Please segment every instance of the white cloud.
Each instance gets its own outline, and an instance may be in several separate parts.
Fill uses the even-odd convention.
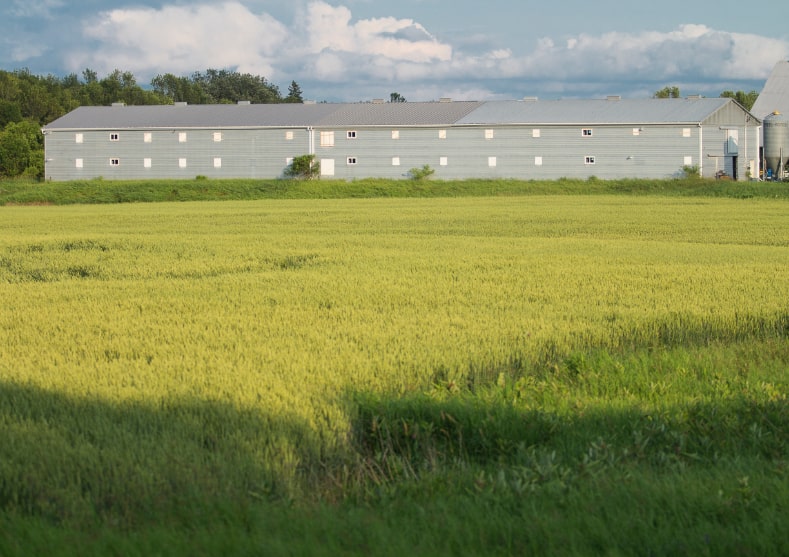
[[[428,64],[452,59],[452,47],[438,41],[420,24],[410,19],[398,19],[391,17],[368,19],[352,22],[351,10],[344,6],[334,7],[322,1],[309,3],[306,9],[305,19],[306,25],[301,32],[308,40],[308,53],[318,54],[328,51],[364,57],[375,61],[379,57],[394,61],[400,61]]]
[[[458,46],[437,39],[424,25],[412,19],[389,17],[354,19],[350,7],[312,0],[294,8],[291,22],[277,19],[265,10],[266,2],[228,0],[217,3],[166,6],[161,8],[120,8],[104,12],[84,24],[82,33],[93,45],[64,50],[70,72],[90,67],[104,74],[117,69],[134,72],[141,83],[158,73],[187,74],[209,68],[231,68],[286,82],[297,79],[307,96],[332,100],[355,100],[385,96],[395,89],[411,100],[429,100],[444,96],[481,99],[547,92],[552,95],[589,96],[602,90],[627,96],[647,94],[658,84],[701,86],[705,83],[720,85],[766,79],[776,61],[789,58],[789,41],[721,31],[697,24],[684,24],[668,32],[617,32],[539,38],[530,52],[513,52],[513,45],[490,47],[484,36],[464,37]],[[34,0],[30,5],[56,7],[62,0]],[[17,57],[32,56],[36,51],[18,50]]]
[[[777,60],[786,58],[789,53],[789,42],[752,35],[731,33],[710,29],[702,25],[684,25],[671,32],[619,33],[608,33],[600,35],[582,34],[570,38],[561,46],[550,38],[539,39],[533,52],[520,56],[506,56],[497,51],[456,61],[464,73],[491,78],[517,78],[543,81],[547,80],[565,83],[565,87],[608,82],[628,82],[639,83],[670,80],[689,82],[711,80],[734,80],[765,79]]]
[[[267,14],[254,14],[239,2],[231,1],[215,5],[179,6],[167,6],[157,10],[148,8],[118,9],[100,14],[97,19],[86,24],[83,30],[84,36],[98,42],[102,48],[89,53],[83,51],[73,56],[72,69],[86,66],[109,71],[116,68],[147,73],[190,73],[197,70],[232,67],[242,71],[270,77],[274,71],[274,61],[288,34],[287,28]]]

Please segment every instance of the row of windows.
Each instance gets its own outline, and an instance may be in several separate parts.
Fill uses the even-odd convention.
[[[592,155],[588,155],[584,157],[584,165],[592,165],[596,164],[596,157]],[[490,156],[488,159],[488,167],[497,167],[497,156]],[[350,166],[358,164],[358,157],[347,157],[346,163]],[[543,156],[534,156],[534,166],[542,166],[543,162]],[[444,156],[439,157],[439,166],[448,166],[448,157]],[[690,166],[693,164],[692,160],[692,156],[684,156],[684,166]],[[392,157],[392,166],[401,166],[400,157]],[[288,165],[293,160],[289,159]]]
[[[335,131],[320,131],[320,143],[321,147],[333,147],[335,142]],[[346,139],[353,140],[359,137],[357,130],[348,130],[346,133]],[[582,137],[593,137],[593,128],[582,128],[581,133]],[[485,140],[490,140],[494,139],[494,129],[485,129],[484,134]],[[150,144],[153,140],[153,136],[152,132],[143,132],[143,141]],[[181,143],[187,143],[187,132],[178,132],[178,141]],[[224,135],[220,132],[213,132],[213,142],[221,142]],[[120,133],[113,132],[109,134],[109,141],[120,141]],[[84,133],[75,133],[75,139],[76,143],[84,143]],[[438,139],[447,139],[447,129],[440,129],[438,132]],[[294,133],[291,129],[285,132],[285,138],[288,142],[294,139]],[[682,128],[682,137],[691,137],[691,128]],[[399,130],[391,130],[391,138],[396,140],[400,138],[400,134]],[[532,130],[532,137],[537,138],[541,137],[541,130],[536,128]],[[632,128],[632,134],[636,136],[640,135],[644,128]]]
[[[121,158],[114,157],[109,159],[109,166],[116,167],[121,166]],[[219,157],[213,157],[213,168],[222,168],[222,159]],[[152,158],[143,158],[143,168],[152,168]],[[179,168],[187,168],[187,158],[178,158],[178,164]],[[84,168],[84,159],[78,157],[75,161],[75,168]]]
[[[596,158],[592,155],[588,155],[584,157],[584,165],[592,165],[596,164]],[[345,159],[348,166],[353,166],[357,165],[359,161],[357,157],[350,156]],[[109,165],[114,167],[121,166],[121,158],[109,158]],[[450,160],[445,155],[439,158],[438,166],[448,166]],[[213,157],[213,168],[222,168],[222,161],[221,157]],[[488,167],[497,167],[497,157],[491,155],[488,159]],[[152,168],[152,162],[151,158],[143,158],[143,168]],[[179,168],[187,168],[187,158],[178,158],[178,164]],[[541,166],[543,163],[543,156],[534,156],[534,166]],[[401,166],[401,158],[397,156],[391,158],[392,166]],[[692,166],[692,157],[687,155],[684,159],[684,166]],[[84,164],[83,159],[79,158],[75,160],[76,168],[83,168]],[[294,159],[286,158],[286,165],[290,165]]]
[[[153,143],[153,132],[143,132],[143,143]],[[116,132],[109,133],[109,140],[113,142],[120,141],[120,133]],[[179,143],[187,143],[187,132],[178,132],[178,139]],[[220,132],[213,132],[212,134],[214,142],[221,142],[223,139],[223,134]],[[79,144],[84,143],[84,133],[75,133],[75,142]]]

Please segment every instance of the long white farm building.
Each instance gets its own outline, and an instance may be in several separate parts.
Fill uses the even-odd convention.
[[[277,178],[295,157],[313,153],[320,162],[322,176],[346,180],[366,177],[403,178],[411,169],[429,165],[439,179],[492,178],[546,179],[571,178],[666,178],[683,174],[683,168],[696,168],[705,178],[724,174],[739,181],[757,175],[760,149],[760,121],[731,98],[648,99],[632,100],[611,97],[597,100],[443,101],[438,102],[197,105],[81,107],[44,127],[47,180],[178,178]]]

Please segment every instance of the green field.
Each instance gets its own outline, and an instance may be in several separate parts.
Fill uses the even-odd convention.
[[[637,195],[512,195],[508,196],[374,199],[318,199],[0,207],[0,555],[732,555],[786,555],[789,548],[783,529],[789,509],[789,209],[786,199]]]

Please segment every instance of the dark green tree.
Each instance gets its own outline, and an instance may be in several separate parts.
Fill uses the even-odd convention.
[[[98,81],[98,75],[96,71],[86,68],[82,71],[83,80],[86,84],[93,83]]]
[[[209,69],[204,73],[196,72],[192,77],[193,81],[200,84],[210,98],[210,102],[219,103],[235,103],[239,101],[249,101],[253,103],[276,103],[282,100],[279,90],[275,85],[269,83],[264,77],[224,70]]]
[[[0,175],[7,177],[16,177],[20,176],[39,177],[43,176],[44,161],[43,152],[43,137],[37,123],[29,121],[9,123],[0,134]]]
[[[395,103],[406,102],[406,98],[401,95],[401,94],[397,92],[394,92],[390,93],[390,101],[388,102]]]
[[[667,86],[662,89],[658,91],[654,94],[653,98],[680,98],[680,91],[678,87],[674,86]]]
[[[173,102],[186,102],[189,104],[208,104],[211,100],[209,94],[205,91],[200,83],[189,78],[176,76],[170,73],[157,75],[151,83],[154,92],[168,99]]]
[[[303,102],[302,93],[300,86],[298,85],[296,81],[292,81],[288,89],[288,94],[283,101],[290,103],[299,103]]]
[[[21,121],[23,117],[18,103],[13,103],[15,102],[0,99],[0,128],[4,128],[8,123]]]
[[[731,98],[735,100],[747,110],[751,110],[759,95],[759,93],[753,90],[747,93],[742,91],[735,92],[728,90],[721,92],[720,97],[725,98]]]

